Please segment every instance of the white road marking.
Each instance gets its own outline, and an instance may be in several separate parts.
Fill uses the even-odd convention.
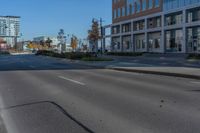
[[[74,83],[84,86],[85,84],[75,80],[67,78],[63,76],[57,76],[60,78]]]
[[[28,67],[33,68],[37,68],[35,66],[31,65]]]
[[[191,81],[191,83],[195,84],[199,84],[200,86],[200,82],[195,81]]]
[[[162,62],[164,63],[160,63],[163,65],[168,65],[170,63]]]

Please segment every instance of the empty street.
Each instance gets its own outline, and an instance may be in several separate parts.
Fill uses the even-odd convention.
[[[46,132],[53,133],[65,133],[69,131],[79,133],[85,132],[106,133],[199,133],[200,129],[199,125],[200,121],[200,82],[196,80],[163,76],[150,75],[135,73],[122,72],[111,70],[94,68],[65,60],[47,57],[43,57],[32,55],[21,55],[17,56],[0,56],[0,91],[1,125],[2,131],[7,129],[7,132],[26,133],[42,133]]]

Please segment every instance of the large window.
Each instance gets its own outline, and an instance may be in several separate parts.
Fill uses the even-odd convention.
[[[183,20],[183,17],[182,12],[178,12],[178,13],[166,15],[165,20],[165,25],[169,26],[167,25],[173,25],[182,24]]]
[[[127,5],[126,10],[126,14],[128,17],[131,13],[131,5]]]
[[[127,16],[131,14],[131,9],[133,4],[133,0],[127,0],[127,5],[126,6],[127,10],[126,13],[127,11]]]
[[[118,24],[117,26],[113,26],[112,29],[112,34],[116,34],[120,33],[120,26]]]
[[[135,5],[134,3],[131,10],[131,14],[134,14],[135,12]]]
[[[160,5],[160,0],[155,0],[155,7],[159,7]]]
[[[123,36],[122,39],[123,47],[123,51],[126,51],[131,49],[132,48],[131,43],[131,36]]]
[[[142,11],[145,11],[146,9],[146,0],[142,0]]]
[[[140,0],[137,0],[136,3],[136,13],[139,13],[141,9],[141,4]]]
[[[188,28],[187,31],[187,40],[188,52],[196,52],[194,53],[198,52],[199,54],[200,50],[200,27],[191,27],[193,28]]]
[[[165,36],[166,51],[169,52],[181,52],[182,50],[183,36],[183,32],[180,28],[179,30],[172,30],[166,31]]]
[[[127,0],[127,5],[126,3],[127,9],[127,15],[130,15],[135,13],[135,1],[133,0]]]
[[[126,23],[128,24],[123,24],[122,26],[122,30],[123,34],[125,32],[131,32],[131,23]]]
[[[200,21],[200,7],[193,9],[187,11],[187,22],[189,22]]]
[[[141,35],[135,35],[135,48],[136,52],[145,52],[146,50],[145,36],[144,34],[139,34]]]
[[[116,19],[117,17],[117,11],[118,10],[114,9],[113,14],[113,18]]]
[[[148,28],[154,28],[161,27],[161,17],[156,17],[148,19]]]
[[[168,11],[168,10],[180,8],[186,6],[193,4],[199,3],[200,1],[198,0],[164,0],[164,4],[163,8],[164,6],[164,11]]]
[[[112,51],[120,51],[121,48],[120,43],[120,37],[113,37],[112,40]]]
[[[153,8],[153,0],[148,0],[148,8],[151,9]]]
[[[117,15],[119,17],[121,17],[121,8],[118,8]]]
[[[134,23],[133,29],[134,28],[133,30],[137,31],[140,30],[144,30],[145,26],[145,21],[143,20],[135,22]]]
[[[121,8],[122,14],[121,15],[122,17],[125,16],[125,7],[123,7]]]
[[[160,52],[161,42],[161,32],[156,32],[154,33],[149,33],[148,36],[148,41],[149,51],[152,52]]]

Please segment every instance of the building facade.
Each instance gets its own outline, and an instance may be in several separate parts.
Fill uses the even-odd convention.
[[[39,36],[41,37],[37,37],[33,38],[33,41],[39,43],[42,41],[44,42],[48,40],[49,38],[52,42],[51,45],[55,47],[57,47],[57,46],[60,42],[57,37],[53,37],[43,36]]]
[[[142,52],[165,53],[200,53],[200,0],[112,0],[112,20],[113,22],[111,28],[111,48],[113,52]]]
[[[17,42],[17,38],[21,37],[20,36],[20,17],[16,16],[0,16],[0,38],[4,40],[9,47],[13,47]]]
[[[58,37],[43,36],[39,36],[41,37],[37,37],[33,38],[33,42],[40,43],[42,40],[44,42],[48,40],[49,39],[52,41],[51,46],[53,46],[54,50],[61,50],[60,39],[59,41]],[[65,52],[71,52],[72,50],[72,48],[70,44],[66,44]]]

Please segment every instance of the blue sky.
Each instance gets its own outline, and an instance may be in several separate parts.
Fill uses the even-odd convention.
[[[74,34],[81,38],[85,38],[87,35],[87,31],[91,23],[92,18],[98,18],[102,17],[105,21],[104,24],[111,24],[111,0],[1,0],[1,7],[0,15],[4,16],[5,15],[12,15],[21,16],[21,30],[24,39],[31,39],[38,36],[45,35],[56,36],[60,28],[64,29],[66,33]]]

